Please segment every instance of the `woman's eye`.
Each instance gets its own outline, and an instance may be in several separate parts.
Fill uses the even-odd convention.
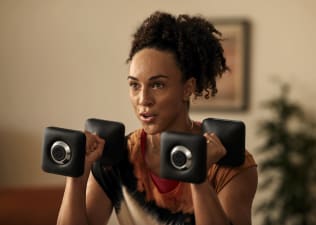
[[[160,82],[156,82],[152,84],[152,87],[155,89],[161,89],[165,87],[166,86],[162,83]]]
[[[130,82],[129,84],[130,88],[131,88],[135,90],[137,90],[139,88],[139,84],[135,82]]]

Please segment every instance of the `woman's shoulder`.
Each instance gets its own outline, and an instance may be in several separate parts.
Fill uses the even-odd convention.
[[[129,151],[130,150],[134,148],[135,148],[136,145],[139,146],[141,142],[141,138],[143,133],[143,130],[141,129],[137,129],[133,131],[126,135],[127,143]]]
[[[127,134],[126,136],[128,141],[130,141],[134,142],[140,139],[141,136],[143,132],[143,129],[139,128],[139,129],[134,130]]]

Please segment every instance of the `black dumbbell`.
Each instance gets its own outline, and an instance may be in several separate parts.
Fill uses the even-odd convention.
[[[204,136],[200,135],[194,135],[185,133],[173,132],[163,132],[161,135],[161,147],[160,170],[160,176],[164,178],[194,183],[200,183],[204,181],[206,176],[206,140]],[[214,132],[219,138],[227,150],[227,154],[217,162],[220,165],[233,167],[241,165],[244,161],[245,157],[245,124],[241,121],[208,118],[202,121],[202,127],[203,133],[208,132]]]
[[[81,176],[84,171],[86,137],[84,133],[80,131],[56,127],[46,127],[44,134],[44,141],[42,151],[42,168],[45,172],[67,176],[76,177]],[[106,142],[102,157],[99,159],[103,165],[113,165],[119,162],[123,156],[125,148],[125,127],[122,123],[111,121],[96,119],[88,119],[85,124],[85,130],[96,134],[107,141]]]
[[[42,151],[42,168],[45,172],[69,176],[77,177],[82,175],[84,170],[85,148],[86,139],[85,134],[79,131],[75,130],[66,129],[57,127],[46,127],[44,134],[44,141]]]

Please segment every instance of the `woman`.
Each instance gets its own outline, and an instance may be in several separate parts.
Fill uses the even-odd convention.
[[[219,38],[220,34],[209,22],[200,17],[193,17],[182,15],[175,17],[167,13],[155,12],[144,21],[135,33],[128,61],[130,65],[128,79],[130,99],[136,115],[143,127],[128,135],[127,140],[128,153],[122,162],[112,167],[106,167],[94,162],[101,156],[106,141],[93,134],[86,132],[87,139],[85,169],[84,176],[77,178],[67,178],[65,191],[58,219],[58,224],[77,224],[106,224],[114,207],[119,223],[123,225],[144,224],[225,224],[243,225],[251,224],[251,208],[257,185],[256,163],[247,151],[245,163],[241,167],[231,168],[219,166],[215,163],[226,154],[226,149],[214,133],[202,133],[201,124],[190,119],[189,115],[190,99],[192,95],[201,97],[204,90],[216,95],[216,79],[228,69],[225,60]],[[159,178],[160,146],[160,133],[166,130],[204,135],[207,143],[207,176],[204,182],[197,184]]]

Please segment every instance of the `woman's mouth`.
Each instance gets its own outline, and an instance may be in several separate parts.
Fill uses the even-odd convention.
[[[139,116],[140,114],[140,119],[142,122],[149,123],[153,122],[155,120],[156,116],[155,114],[145,113],[140,113]]]

